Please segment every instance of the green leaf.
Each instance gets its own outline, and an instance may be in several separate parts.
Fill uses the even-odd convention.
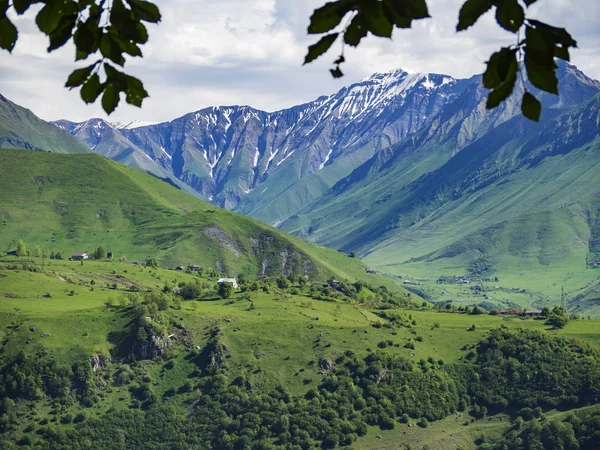
[[[314,11],[310,19],[310,23],[308,29],[308,34],[318,34],[327,32],[339,25],[344,16],[352,9],[354,9],[352,4],[347,0],[339,0],[334,2],[330,2],[319,8]]]
[[[566,61],[570,61],[570,55],[567,47],[558,47],[558,46],[554,48],[554,54],[556,57]]]
[[[530,27],[534,28],[547,37],[547,38],[552,40],[554,44],[560,44],[564,47],[577,47],[577,43],[567,31],[567,30],[563,28],[559,28],[551,26],[539,21],[535,20],[529,20]]]
[[[63,46],[67,42],[71,39],[73,31],[72,31],[75,26],[77,18],[76,13],[71,15],[66,15],[62,17],[57,28],[49,34],[50,45],[47,49],[48,53]]]
[[[328,50],[338,37],[339,33],[333,33],[324,36],[316,43],[312,45],[308,48],[308,52],[305,58],[304,64],[307,64],[313,61],[323,54]]]
[[[343,77],[343,72],[339,69],[341,68],[337,67],[333,69],[330,69],[330,73],[332,74],[333,78],[339,78]]]
[[[425,0],[414,0],[410,1],[402,0],[395,0],[395,2],[407,5],[408,11],[409,9],[410,14],[413,19],[422,19],[430,17],[428,10],[427,5]]]
[[[55,0],[53,1],[47,1],[45,6],[40,10],[36,17],[36,22],[40,30],[47,35],[49,35],[59,28],[64,22],[65,17],[76,15],[78,11],[77,5],[72,1],[59,1]]]
[[[516,58],[516,54],[517,50],[504,47],[500,51],[496,52],[492,55],[487,63],[487,68],[483,75],[483,86],[489,89],[494,89],[507,80],[510,75],[517,72],[518,68]]]
[[[528,92],[525,92],[524,97],[523,95],[521,110],[522,108],[523,115],[529,119],[537,122],[540,118],[542,107],[541,103],[535,96]]]
[[[152,23],[156,23],[160,22],[161,18],[161,14],[158,7],[153,3],[141,0],[127,0],[128,4],[129,4],[134,15],[141,20]]]
[[[359,14],[364,15],[366,24],[368,28],[374,35],[382,37],[391,37],[393,29],[393,24],[388,19],[384,13],[383,6],[381,2],[378,1],[371,4],[368,8],[364,8]]]
[[[362,15],[356,15],[352,20],[347,28],[344,33],[344,42],[354,47],[358,46],[362,38],[366,37],[368,30],[364,22]]]
[[[102,106],[105,112],[110,115],[114,111],[118,105],[120,98],[119,96],[120,92],[111,82],[106,85],[102,99]]]
[[[516,56],[517,49],[503,48],[501,50],[493,54],[487,64],[487,68],[483,75],[483,83],[485,88],[492,89],[487,99],[486,108],[491,109],[497,106],[511,94],[515,86],[519,69]]]
[[[458,31],[462,31],[475,24],[480,17],[492,8],[493,4],[493,0],[467,0],[462,6],[459,13],[459,20],[456,29]]]
[[[13,0],[13,6],[16,12],[20,15],[22,15],[33,3],[37,3],[40,1],[38,0]]]
[[[96,26],[94,29],[94,23],[90,24],[86,23],[80,23],[75,32],[73,37],[76,50],[83,52],[87,55],[94,53],[98,49],[99,45],[100,29]]]
[[[544,33],[540,29],[529,26],[526,27],[525,51],[526,57],[530,62],[547,69],[554,69],[554,44],[550,38]]]
[[[404,3],[400,0],[383,0],[382,5],[384,13],[388,20],[393,23],[396,27],[401,28],[410,28],[412,24],[412,18],[407,13]]]
[[[514,33],[518,31],[524,23],[525,15],[523,8],[519,4],[517,0],[502,0],[497,4],[496,15],[497,23],[503,28]]]
[[[141,57],[142,53],[141,49],[135,44],[126,39],[122,39],[113,36],[112,38],[117,44],[123,52],[128,54],[132,56],[137,56]]]
[[[81,97],[85,103],[94,103],[104,88],[103,84],[101,84],[99,78],[98,74],[93,74],[85,83],[81,89],[80,93]]]
[[[62,17],[59,4],[56,2],[49,2],[40,10],[36,17],[36,22],[40,31],[48,35],[57,28],[61,18]]]
[[[12,52],[16,42],[18,35],[17,29],[11,21],[5,16],[0,18],[0,48],[6,49],[10,52]]]
[[[97,62],[85,68],[78,69],[72,72],[69,77],[65,85],[65,87],[71,88],[79,86],[83,84],[88,78],[98,63]]]
[[[130,104],[139,107],[141,107],[144,99],[148,97],[148,94],[144,88],[142,82],[138,79],[127,75],[127,80],[128,82],[126,92],[126,101]]]
[[[122,66],[126,63],[118,43],[114,42],[110,34],[105,34],[101,37],[99,49],[101,53],[104,57],[109,59],[115,63]]]
[[[501,103],[508,98],[513,91],[517,79],[517,75],[515,71],[515,74],[510,76],[507,80],[493,90],[489,95],[486,104],[486,109],[492,109],[496,107]]]
[[[383,0],[383,5],[386,12],[386,16],[391,22],[395,22],[394,15],[402,16],[402,22],[405,22],[406,19],[410,20],[423,19],[429,17],[427,5],[425,0]],[[389,11],[391,14],[387,15]],[[404,27],[399,25],[398,25],[400,27]]]
[[[555,63],[553,68],[548,68],[538,65],[532,58],[528,57],[527,47],[525,50],[525,65],[528,78],[532,85],[544,91],[558,95],[558,79],[555,72],[556,68]]]

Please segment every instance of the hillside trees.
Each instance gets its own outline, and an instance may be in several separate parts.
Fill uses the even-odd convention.
[[[202,291],[199,283],[195,282],[189,282],[187,283],[183,283],[179,288],[179,293],[184,300],[192,300],[197,298],[201,296]]]
[[[16,255],[20,257],[22,257],[26,256],[26,247],[24,242],[21,238],[18,242],[16,251]]]
[[[105,259],[107,256],[107,254],[105,250],[102,246],[100,246],[94,251],[93,256],[93,258],[96,259]]]
[[[218,294],[221,298],[225,299],[230,297],[232,295],[233,291],[233,286],[231,283],[225,282],[220,282],[218,288]]]
[[[569,313],[561,306],[555,306],[552,310],[547,316],[547,324],[552,326],[558,330],[565,327],[569,320]]]
[[[36,17],[36,25],[49,39],[48,52],[56,51],[71,40],[75,46],[75,61],[97,58],[92,64],[74,71],[64,85],[69,88],[79,88],[83,102],[93,103],[102,95],[102,107],[109,114],[115,110],[123,92],[128,103],[139,107],[148,95],[141,81],[117,69],[125,66],[126,56],[142,57],[141,47],[148,41],[148,33],[145,23],[155,24],[161,21],[161,13],[155,4],[142,0],[22,0],[12,3],[5,0],[0,2],[0,47],[12,52],[18,37],[18,30],[6,13],[10,11],[22,16],[34,2],[44,4]],[[527,17],[527,8],[537,0],[466,0],[460,10],[456,31],[463,31],[475,24],[487,11],[494,10],[497,23],[503,29],[517,36],[517,41],[491,55],[483,79],[484,86],[491,91],[487,103],[488,108],[495,108],[511,94],[523,66],[531,83],[542,91],[558,94],[555,57],[569,61],[569,49],[577,46],[576,42],[567,31]],[[342,39],[342,52],[335,61],[330,73],[335,77],[343,76],[340,66],[345,60],[343,49],[346,45],[356,47],[370,33],[375,36],[391,38],[394,28],[411,28],[413,21],[430,18],[426,0],[334,0],[315,10],[310,19],[307,33],[323,35],[319,41],[309,47],[304,63],[310,63],[328,51],[338,39]],[[522,101],[522,110],[525,116],[533,120],[539,120],[542,105],[531,92],[525,92]]]

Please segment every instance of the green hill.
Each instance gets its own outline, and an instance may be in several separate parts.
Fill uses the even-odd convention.
[[[273,279],[246,283],[226,300],[216,296],[215,277],[132,265],[118,261],[60,261],[8,256],[0,259],[0,444],[2,448],[108,449],[216,448],[355,448],[368,449],[425,445],[435,450],[458,447],[474,450],[482,437],[489,442],[517,437],[508,431],[578,419],[597,427],[600,362],[600,338],[597,321],[575,320],[558,330],[550,329],[544,320],[514,318],[427,307],[405,310],[369,300],[362,292],[356,299],[339,291],[323,296],[320,283],[301,284],[298,279],[281,290]],[[592,433],[576,428],[566,435],[582,443],[594,438]],[[182,288],[197,285],[196,297],[181,301]]]
[[[155,178],[95,154],[67,155],[0,149],[0,250],[15,252],[18,240],[22,239],[31,251],[36,244],[66,258],[75,252],[93,253],[96,248],[102,247],[116,259],[137,260],[156,259],[160,265],[167,267],[194,264],[233,275],[243,273],[250,277],[285,274],[305,275],[318,279],[336,278],[354,280],[358,277],[378,285],[382,284],[399,291],[404,291],[388,278],[366,274],[365,267],[360,261],[344,254],[308,243],[251,219],[218,208],[183,192]]]
[[[40,119],[29,110],[17,105],[4,97],[0,94],[0,148],[22,148],[30,150],[47,151],[62,153],[91,153],[90,149],[77,138],[51,124]]]

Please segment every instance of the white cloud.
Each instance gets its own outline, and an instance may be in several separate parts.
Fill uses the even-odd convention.
[[[412,72],[436,72],[465,77],[481,72],[489,55],[502,46],[515,42],[515,36],[498,28],[491,13],[484,16],[478,24],[465,32],[456,33],[454,29],[461,0],[428,0],[432,18],[416,22],[412,30],[395,30],[393,40],[369,37],[356,49],[346,49],[345,77],[334,81],[327,71],[337,52],[326,55],[311,65],[301,66],[307,45],[317,40],[317,36],[307,36],[306,29],[311,12],[326,0],[293,1],[282,0],[157,0],[163,15],[162,24],[150,27],[150,41],[143,50],[145,58],[129,60],[125,69],[143,79],[151,96],[141,110],[123,103],[109,119],[117,121],[144,120],[154,121],[167,120],[207,106],[227,104],[248,104],[261,109],[274,110],[314,99],[375,72],[401,67]],[[49,55],[45,52],[46,42],[33,23],[33,13],[17,20],[21,36],[13,55],[0,52],[0,92],[14,101],[29,108],[45,119],[67,118],[77,120],[104,115],[99,106],[83,104],[77,91],[68,91],[62,87],[69,73],[78,65],[73,63],[73,49],[68,47]],[[531,7],[531,15],[571,30],[581,47],[572,52],[574,64],[594,78],[600,78],[600,30],[597,25],[600,18],[600,3],[596,0],[579,0],[575,9],[569,0],[546,0]]]

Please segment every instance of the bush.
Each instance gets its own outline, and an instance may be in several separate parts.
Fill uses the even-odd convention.
[[[179,293],[184,300],[192,300],[200,297],[201,293],[201,288],[197,283],[193,282],[189,282],[180,287]]]
[[[223,299],[229,298],[232,295],[233,291],[233,286],[231,283],[223,282],[219,284],[218,291],[218,295]]]

